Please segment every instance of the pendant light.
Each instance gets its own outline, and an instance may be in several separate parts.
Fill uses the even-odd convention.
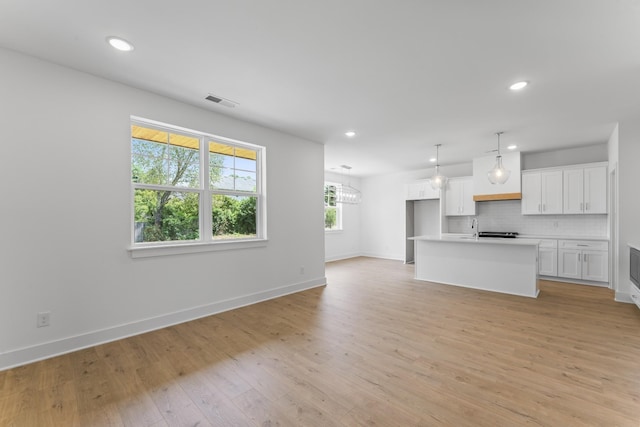
[[[500,135],[505,132],[497,132],[496,134],[498,137],[498,146],[497,151],[496,162],[494,168],[487,173],[489,181],[493,184],[503,184],[509,179],[511,171],[505,169],[502,163],[502,157],[500,151]]]
[[[440,190],[446,185],[448,178],[443,175],[439,173],[439,148],[442,144],[436,144],[436,163],[435,174],[431,177],[430,182],[431,185],[434,190]]]
[[[347,185],[342,184],[336,188],[336,202],[346,204],[359,204],[361,201],[361,192],[355,188],[350,185],[350,174],[351,166],[345,165],[341,165],[341,169],[348,171],[348,181]]]

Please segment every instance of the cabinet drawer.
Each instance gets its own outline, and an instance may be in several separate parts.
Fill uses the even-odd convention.
[[[570,240],[558,240],[558,249],[568,249],[589,250],[604,251],[608,251],[608,241],[592,241]]]
[[[539,244],[539,248],[548,248],[557,249],[558,245],[558,241],[554,239],[541,239]]]

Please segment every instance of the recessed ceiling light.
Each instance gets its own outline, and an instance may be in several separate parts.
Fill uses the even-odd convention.
[[[512,144],[506,147],[508,148],[506,149],[513,150],[517,148],[517,145],[514,144]]]
[[[511,90],[515,91],[520,90],[527,86],[529,82],[525,81],[521,81],[519,82],[514,83],[508,88]]]
[[[357,134],[356,133],[355,131],[349,131],[345,132],[345,134],[347,137],[353,137]]]
[[[437,159],[434,157],[432,158],[430,158],[429,161],[433,163],[435,163]]]
[[[106,38],[107,42],[114,48],[118,50],[127,52],[131,51],[135,48],[132,44],[125,40],[121,38],[113,36],[110,36]]]

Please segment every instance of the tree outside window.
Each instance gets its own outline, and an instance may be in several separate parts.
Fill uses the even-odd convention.
[[[324,190],[325,227],[325,230],[342,230],[342,217],[341,212],[342,204],[336,201],[336,191],[341,184],[333,183],[325,183]]]

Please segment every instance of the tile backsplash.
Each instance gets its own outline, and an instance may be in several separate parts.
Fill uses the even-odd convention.
[[[478,219],[480,231],[512,231],[527,235],[591,237],[606,237],[608,233],[608,226],[607,215],[521,215],[521,202],[517,200],[509,200],[507,201],[476,202],[476,218]],[[470,226],[472,217],[447,217],[449,233],[472,233]]]

